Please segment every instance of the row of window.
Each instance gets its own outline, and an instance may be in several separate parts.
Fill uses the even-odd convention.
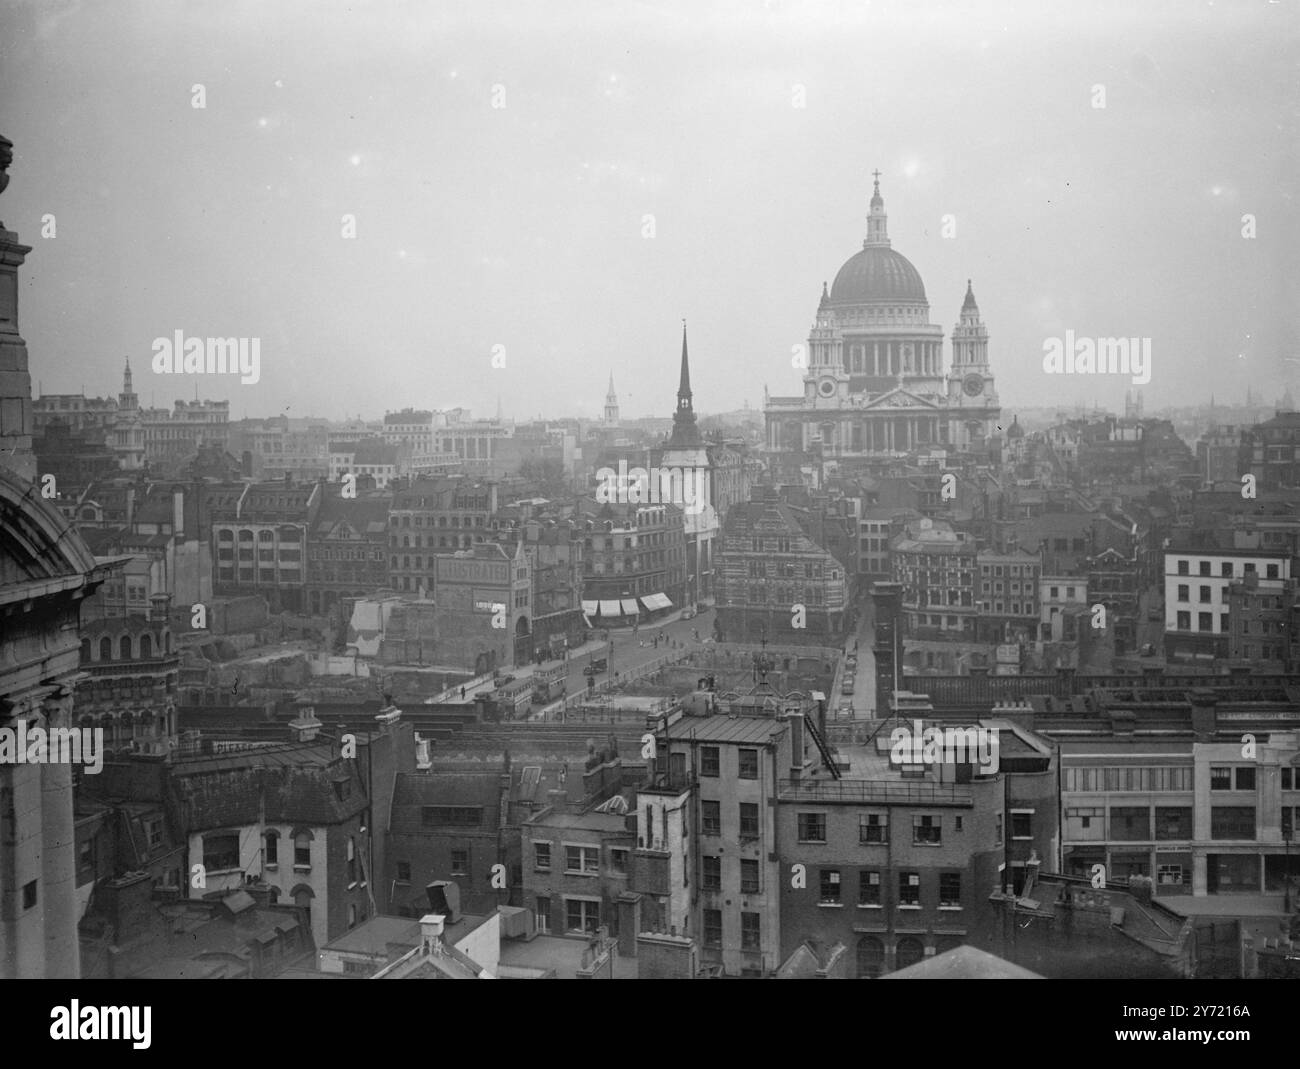
[[[564,873],[568,875],[598,875],[600,871],[600,846],[593,844],[561,844],[564,852]],[[537,872],[552,872],[552,842],[533,840],[534,867]],[[626,874],[629,868],[630,849],[611,847],[609,851],[609,868],[613,873]]]
[[[888,844],[890,840],[890,820],[888,811],[859,813],[858,840],[860,844]],[[911,841],[913,845],[942,845],[944,818],[941,814],[911,814]],[[827,814],[818,812],[797,812],[797,840],[804,843],[825,843],[827,839]],[[1011,810],[1012,839],[1031,839],[1033,810]],[[964,828],[964,818],[961,814],[948,817],[953,833],[961,833]],[[996,844],[1002,844],[1002,813],[995,814]]]
[[[1220,563],[1220,578],[1234,578],[1234,562],[1225,561]],[[1266,564],[1266,579],[1280,579],[1280,565],[1276,563]],[[1208,577],[1212,575],[1212,562],[1207,560],[1198,561],[1198,575]],[[1191,575],[1190,561],[1181,558],[1177,563],[1177,574],[1181,576]],[[1255,562],[1244,562],[1242,569],[1236,576],[1241,577],[1248,575],[1257,574],[1257,566]]]
[[[1106,834],[1107,809],[1099,807],[1067,807],[1064,811],[1064,838],[1069,842],[1094,840],[1127,841],[1189,841],[1194,837],[1192,807],[1109,806],[1109,835]],[[1211,806],[1211,840],[1256,840],[1256,810],[1254,806]],[[1285,837],[1292,807],[1284,807],[1282,811],[1283,832]]]

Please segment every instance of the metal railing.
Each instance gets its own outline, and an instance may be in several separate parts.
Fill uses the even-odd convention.
[[[823,781],[817,782],[783,779],[778,783],[778,796],[782,800],[819,802],[868,803],[892,803],[973,805],[973,791],[970,786],[949,784],[881,782],[858,780]]]

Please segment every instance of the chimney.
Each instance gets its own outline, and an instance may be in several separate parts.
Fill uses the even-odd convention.
[[[420,920],[421,934],[421,948],[423,955],[441,951],[445,917],[441,914],[425,914]]]
[[[430,903],[431,912],[438,914],[452,924],[457,924],[461,917],[459,889],[458,885],[452,881],[434,881],[426,886],[426,893]]]
[[[314,741],[323,725],[315,716],[314,707],[308,705],[303,707],[295,719],[289,722],[288,726],[292,740],[300,743]]]

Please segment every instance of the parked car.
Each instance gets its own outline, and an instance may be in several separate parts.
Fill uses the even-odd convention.
[[[852,696],[854,692],[854,682],[851,678],[846,680],[842,683],[841,692],[843,696]]]
[[[697,614],[697,609],[688,606],[687,608],[683,609],[681,615],[681,619],[686,620],[694,618]]]

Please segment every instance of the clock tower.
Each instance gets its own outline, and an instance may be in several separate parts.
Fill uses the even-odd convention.
[[[988,361],[988,331],[981,319],[970,279],[958,322],[952,333],[952,362],[948,377],[948,396],[950,405],[956,406],[951,425],[951,441],[967,448],[990,436],[994,431],[1000,409],[993,378]]]

